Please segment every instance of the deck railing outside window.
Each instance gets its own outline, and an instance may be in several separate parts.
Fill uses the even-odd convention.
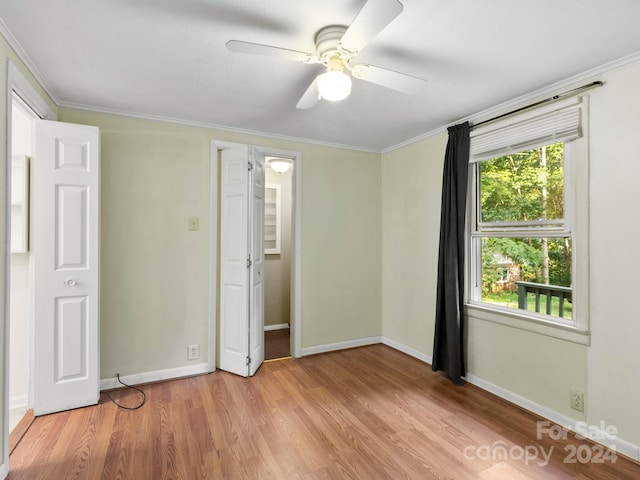
[[[551,285],[521,281],[515,281],[518,288],[518,309],[528,310],[528,294],[535,294],[535,312],[540,313],[541,303],[540,298],[542,296],[546,297],[546,314],[551,316],[552,310],[552,297],[558,297],[558,317],[564,318],[564,301],[572,302],[572,288],[568,287]]]

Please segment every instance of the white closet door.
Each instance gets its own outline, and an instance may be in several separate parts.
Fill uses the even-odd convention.
[[[265,164],[264,155],[254,148],[244,145],[221,150],[220,177],[220,332],[220,369],[246,377],[254,374],[264,360],[264,173]]]
[[[250,313],[249,355],[250,359],[249,374],[253,376],[264,360],[264,210],[265,188],[265,156],[257,148],[252,149],[252,177],[251,182],[252,190],[251,194],[252,202],[251,216],[252,220],[251,243],[252,254],[251,259],[252,263],[251,270],[251,283],[252,292],[250,300],[251,308]]]
[[[248,376],[249,340],[249,234],[249,149],[246,145],[221,151],[221,174],[220,217],[221,227],[220,250],[220,369],[244,376]]]
[[[95,404],[99,401],[99,172],[99,130],[95,127],[48,121],[38,121],[36,127],[36,144],[33,173],[33,222],[34,296],[33,401],[34,413],[38,415]]]

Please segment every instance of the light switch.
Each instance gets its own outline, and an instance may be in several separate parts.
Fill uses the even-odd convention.
[[[189,230],[192,231],[198,231],[199,229],[199,217],[189,217]]]

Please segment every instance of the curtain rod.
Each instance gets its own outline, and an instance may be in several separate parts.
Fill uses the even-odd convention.
[[[528,105],[480,122],[475,124],[471,125],[471,129],[503,118],[523,111],[535,107],[566,97],[591,88],[600,87],[605,84],[601,81],[595,81],[591,83],[548,98]]]

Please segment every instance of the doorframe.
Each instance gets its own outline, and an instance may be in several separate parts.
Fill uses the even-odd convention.
[[[10,338],[9,324],[10,320],[10,243],[11,233],[10,229],[11,167],[10,163],[12,147],[11,141],[12,129],[13,91],[42,119],[57,120],[57,115],[44,98],[9,57],[6,64],[6,85],[5,98],[6,112],[4,181],[5,193],[2,199],[4,206],[0,209],[4,217],[1,221],[4,226],[4,250],[2,258],[2,291],[0,297],[0,309],[2,320],[0,327],[1,344],[2,351],[0,355],[3,392],[0,405],[3,420],[1,446],[2,460],[0,464],[0,475],[3,479],[8,473],[9,465],[9,382]]]
[[[218,245],[219,218],[218,214],[219,204],[219,152],[224,149],[251,146],[268,156],[278,156],[293,159],[292,192],[292,231],[291,300],[291,312],[290,325],[293,342],[292,356],[296,358],[301,357],[301,339],[302,335],[301,318],[301,248],[302,228],[301,215],[302,177],[301,152],[257,145],[223,141],[212,140],[210,158],[210,209],[209,274],[209,317],[208,358],[209,372],[216,371],[218,315]]]

